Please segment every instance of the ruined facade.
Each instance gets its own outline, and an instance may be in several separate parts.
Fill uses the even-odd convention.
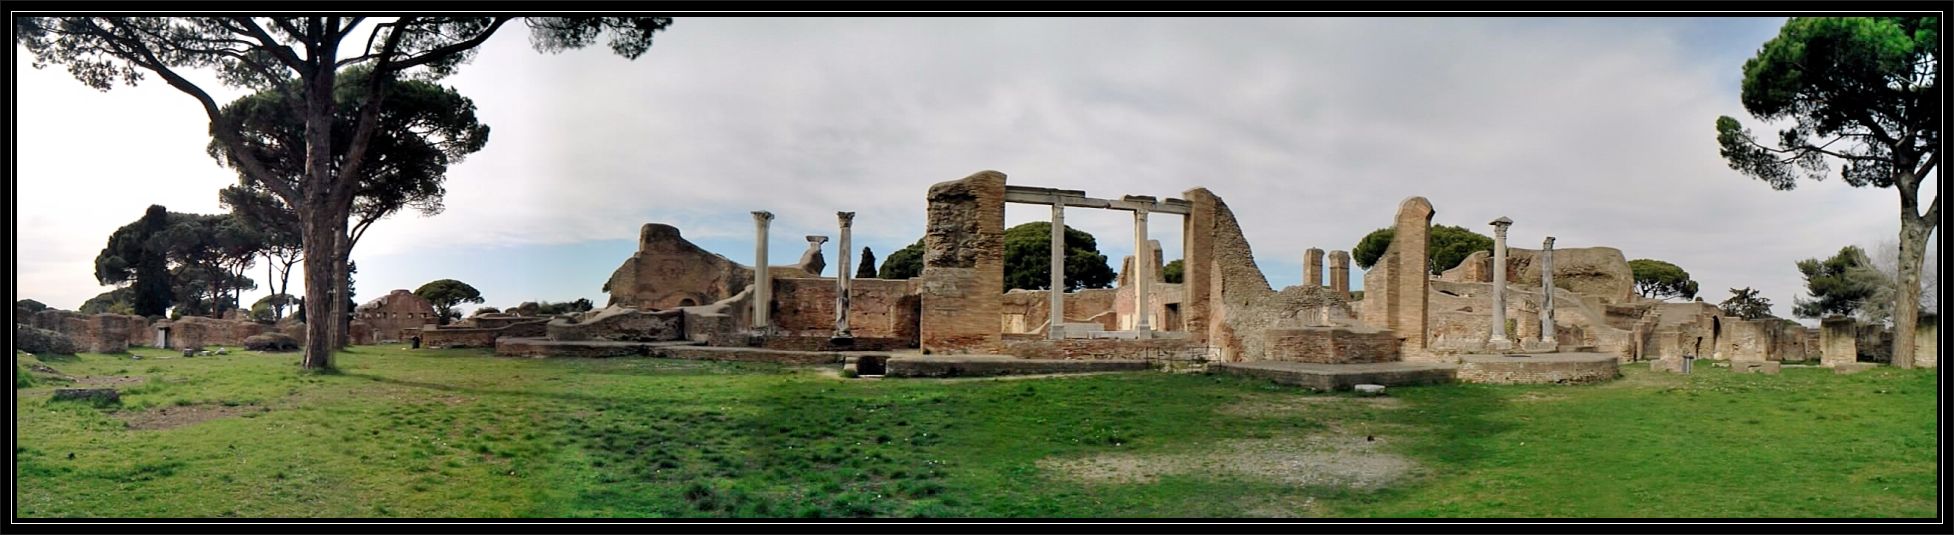
[[[355,308],[355,317],[370,329],[372,342],[400,342],[399,335],[405,329],[414,329],[439,322],[436,309],[429,301],[405,289],[396,289],[386,295],[374,299]]]

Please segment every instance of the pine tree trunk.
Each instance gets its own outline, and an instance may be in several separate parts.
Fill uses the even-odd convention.
[[[1894,332],[1892,365],[1901,368],[1912,368],[1915,361],[1915,334],[1919,316],[1920,276],[1932,222],[1911,214],[1903,214],[1899,244],[1899,275],[1897,299],[1894,309]]]
[[[305,301],[313,304],[313,312],[306,318],[305,327],[306,337],[304,343],[305,350],[301,368],[309,370],[324,370],[332,368],[331,341],[332,323],[324,318],[330,318],[330,306],[320,307],[320,303],[331,302],[332,277],[333,269],[331,262],[335,255],[313,253],[323,253],[335,244],[329,214],[313,213],[307,215],[302,222],[302,239],[307,253],[303,261],[306,272],[303,279],[305,287]]]
[[[334,349],[344,349],[350,342],[350,330],[351,312],[348,308],[351,297],[349,289],[349,265],[350,255],[347,246],[349,239],[344,236],[344,232],[338,232],[336,237],[340,245],[335,246],[333,279],[334,291],[336,298],[333,303]]]

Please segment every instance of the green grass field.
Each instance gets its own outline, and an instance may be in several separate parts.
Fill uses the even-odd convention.
[[[1936,370],[1880,369],[1843,377],[1821,369],[1787,369],[1781,376],[1742,375],[1708,367],[1685,377],[1629,365],[1622,380],[1596,386],[1444,386],[1392,389],[1384,399],[1315,394],[1263,382],[1198,375],[1139,373],[1005,380],[845,380],[829,369],[633,358],[540,360],[497,358],[479,350],[411,350],[366,345],[341,354],[339,374],[300,374],[294,356],[242,352],[190,359],[144,348],[130,355],[16,356],[17,491],[19,517],[1239,517],[1932,517],[1936,502]],[[120,405],[50,401],[52,388],[78,385],[119,387]]]

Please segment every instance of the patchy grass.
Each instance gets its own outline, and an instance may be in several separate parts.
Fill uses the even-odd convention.
[[[1631,366],[1622,382],[1580,387],[1456,385],[1393,389],[1387,399],[1313,395],[1263,382],[1209,376],[1132,373],[1012,381],[846,380],[825,369],[654,359],[507,359],[476,350],[411,350],[365,345],[340,355],[340,374],[298,374],[295,356],[245,352],[190,359],[151,349],[47,362],[16,355],[17,383],[25,365],[45,364],[78,382],[122,389],[121,407],[47,402],[52,386],[16,387],[18,516],[325,517],[737,517],[1732,516],[1932,516],[1937,483],[1933,370],[1877,370],[1849,376],[1798,368],[1773,377],[1710,370],[1683,378]]]

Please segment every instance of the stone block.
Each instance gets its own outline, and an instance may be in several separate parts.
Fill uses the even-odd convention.
[[[1877,367],[1877,363],[1861,363],[1855,362],[1853,363],[1844,363],[1834,364],[1830,366],[1834,369],[1835,373],[1841,375],[1857,373]]]
[[[1739,373],[1757,373],[1775,375],[1780,373],[1781,365],[1779,362],[1750,360],[1733,360],[1731,363],[1731,371]]]

